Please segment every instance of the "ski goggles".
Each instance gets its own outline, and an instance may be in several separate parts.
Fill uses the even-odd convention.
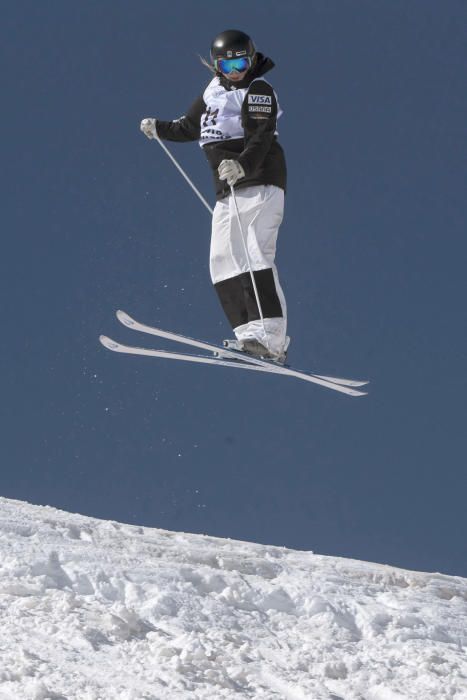
[[[240,57],[242,58],[222,59],[216,59],[214,62],[214,66],[216,70],[222,73],[227,75],[233,72],[241,73],[247,70],[251,67],[251,57]]]

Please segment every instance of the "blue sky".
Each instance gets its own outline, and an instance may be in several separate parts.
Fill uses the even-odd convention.
[[[206,533],[467,576],[466,515],[466,391],[467,329],[465,263],[467,253],[465,40],[461,32],[467,18],[466,3],[388,0],[207,3],[138,1],[62,2],[9,2],[3,7],[1,47],[5,66],[2,106],[2,387],[1,494],[96,516],[176,530]],[[211,38],[226,28],[243,28],[277,64],[270,77],[284,111],[279,136],[287,156],[289,183],[277,261],[289,308],[290,362],[300,368],[371,379],[371,396],[357,401],[286,378],[113,355],[97,344],[99,333],[156,347],[157,340],[137,336],[117,323],[113,312],[120,307],[143,321],[215,342],[230,334],[208,276],[210,217],[159,148],[138,132],[141,117],[180,117],[210,79],[196,55],[208,53]],[[213,202],[211,173],[197,144],[170,146],[204,194]]]

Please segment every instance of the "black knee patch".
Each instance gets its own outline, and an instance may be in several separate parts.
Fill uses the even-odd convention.
[[[250,273],[246,272],[219,282],[214,285],[225,313],[233,328],[260,319],[260,315],[252,281]],[[276,288],[273,270],[269,268],[253,272],[264,319],[271,318],[283,317],[282,309]]]

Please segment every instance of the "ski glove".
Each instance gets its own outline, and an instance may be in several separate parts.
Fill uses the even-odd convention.
[[[226,180],[229,186],[233,186],[237,181],[245,176],[245,172],[243,168],[240,163],[236,160],[223,160],[220,164],[218,168],[218,172],[220,180]]]
[[[150,139],[157,138],[156,123],[156,118],[146,118],[141,121],[140,130]]]

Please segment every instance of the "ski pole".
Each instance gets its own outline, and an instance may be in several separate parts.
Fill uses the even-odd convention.
[[[182,175],[201,201],[212,215],[213,211],[209,204],[188,176],[172,154],[159,137],[156,135],[154,137],[161,147],[165,152]]]
[[[230,188],[235,211],[239,227],[244,250],[251,279],[260,317],[261,320],[266,341],[266,348],[270,351],[267,332],[265,326],[264,318],[260,301],[257,287],[248,250],[247,244],[243,230],[233,185],[231,185]]]

